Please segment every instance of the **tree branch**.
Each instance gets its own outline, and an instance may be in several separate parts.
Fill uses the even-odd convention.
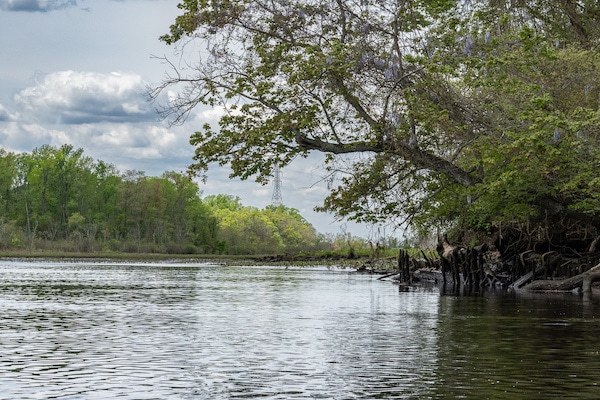
[[[465,187],[470,187],[480,182],[480,178],[467,172],[450,162],[429,152],[423,151],[417,147],[411,147],[407,145],[397,144],[392,148],[388,147],[387,151],[391,150],[395,154],[412,163],[417,167],[444,174],[457,183]],[[297,144],[307,149],[314,150],[336,154],[345,154],[357,152],[368,152],[381,153],[386,151],[386,147],[379,143],[375,144],[371,144],[363,142],[343,143],[333,143],[314,138],[310,138],[297,132],[295,136]]]
[[[579,221],[588,224],[590,224],[595,227],[600,228],[600,219],[597,215],[592,215],[569,209],[563,204],[554,198],[548,197],[543,197],[536,200],[535,204],[547,211],[552,215],[557,216],[562,216],[572,220]]]
[[[383,151],[383,148],[379,145],[372,145],[364,142],[344,143],[333,143],[314,138],[310,138],[297,132],[296,133],[295,138],[298,145],[310,150],[316,150],[336,154],[345,154],[359,152],[372,152],[379,153]]]

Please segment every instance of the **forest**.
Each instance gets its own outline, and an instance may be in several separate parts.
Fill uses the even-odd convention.
[[[244,206],[239,198],[225,194],[202,197],[198,184],[187,175],[175,172],[165,172],[159,177],[147,176],[141,171],[119,172],[113,165],[84,155],[84,150],[66,144],[59,147],[44,145],[28,153],[13,153],[0,150],[0,250],[87,252],[105,251],[135,253],[219,254],[232,255],[279,254],[340,249],[352,246],[358,249],[366,245],[364,240],[346,235],[322,235],[294,209],[283,206],[267,206],[263,209]]]

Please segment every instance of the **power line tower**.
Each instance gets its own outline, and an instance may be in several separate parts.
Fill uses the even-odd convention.
[[[274,172],[273,170],[274,175],[273,184],[273,192],[272,196],[271,205],[277,207],[283,204],[282,196],[281,191],[281,173],[279,165],[275,165]]]

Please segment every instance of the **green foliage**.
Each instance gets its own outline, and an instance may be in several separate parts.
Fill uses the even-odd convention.
[[[170,171],[159,177],[149,177],[140,171],[127,171],[121,174],[111,165],[85,157],[82,149],[76,150],[67,145],[58,148],[46,145],[28,153],[18,155],[0,151],[0,187],[0,249],[30,248],[53,249],[74,252],[85,252],[101,250],[135,252],[190,254],[194,253],[245,254],[294,252],[313,249],[319,240],[314,228],[294,209],[283,207],[268,207],[263,210],[243,206],[239,198],[223,194],[201,198],[198,185],[190,176]]]
[[[319,239],[315,229],[294,209],[283,206],[268,206],[262,210],[252,207],[245,207],[241,205],[239,198],[225,195],[209,196],[204,200],[212,209],[218,221],[218,228],[217,241],[220,245],[220,252],[225,252],[231,254],[268,254],[291,253],[312,250],[317,247]]]
[[[285,251],[289,253],[295,253],[301,250],[306,250],[313,249],[317,243],[317,235],[315,229],[299,214],[298,210],[281,205],[277,207],[273,206],[268,206],[263,212],[266,216],[275,226],[281,239]]]
[[[216,0],[209,2],[185,1],[178,6],[184,11],[162,40],[170,44],[200,41],[209,50],[192,63],[197,69],[178,72],[155,91],[155,95],[172,86],[187,85],[169,110],[175,122],[182,122],[198,103],[225,109],[218,127],[207,126],[190,137],[196,148],[193,170],[201,174],[213,163],[232,165],[233,176],[266,180],[275,165],[281,166],[310,151],[325,152],[331,192],[320,209],[359,221],[391,221],[421,229],[457,227],[488,232],[504,225],[552,226],[567,219],[579,226],[600,227],[599,155],[600,31],[600,6],[594,1],[568,2],[489,1],[475,2],[425,1],[326,1],[318,3],[302,1]]]

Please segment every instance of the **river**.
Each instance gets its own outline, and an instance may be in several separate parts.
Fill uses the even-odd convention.
[[[165,263],[53,262],[0,261],[0,399],[457,399],[600,399],[600,299],[573,295],[518,295],[497,291],[475,296],[441,294],[438,287],[417,287],[403,292],[395,285],[372,276],[321,267],[294,268]]]

